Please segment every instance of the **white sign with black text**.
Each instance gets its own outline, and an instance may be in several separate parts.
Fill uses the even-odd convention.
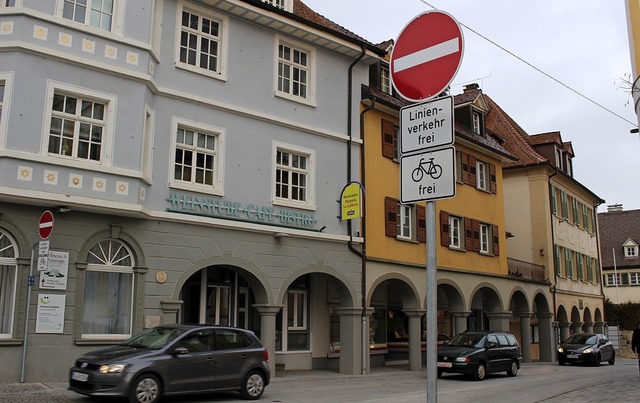
[[[453,146],[441,149],[401,157],[401,203],[409,203],[419,201],[425,201],[454,197],[456,188],[455,163],[455,150]]]

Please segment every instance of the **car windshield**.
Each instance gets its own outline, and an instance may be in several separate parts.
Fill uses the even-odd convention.
[[[447,343],[448,346],[467,347],[475,347],[479,348],[484,347],[485,335],[483,334],[470,334],[462,333],[457,335]]]
[[[138,348],[153,349],[160,349],[172,342],[186,331],[174,328],[157,327],[148,329],[142,332],[120,344],[120,345]]]
[[[566,340],[567,345],[568,344],[596,344],[597,338],[597,336],[592,334],[575,334],[571,336]]]

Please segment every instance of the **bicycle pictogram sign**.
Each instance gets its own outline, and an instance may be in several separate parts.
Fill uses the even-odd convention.
[[[425,174],[429,176],[434,180],[439,178],[442,174],[443,170],[441,166],[433,161],[435,159],[432,157],[427,160],[425,158],[421,158],[417,167],[413,169],[411,177],[414,182],[419,182],[423,179]]]

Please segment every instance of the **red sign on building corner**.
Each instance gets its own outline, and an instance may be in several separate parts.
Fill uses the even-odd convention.
[[[53,225],[54,219],[53,215],[48,209],[41,214],[39,221],[39,225],[38,229],[40,237],[45,241],[51,234],[53,229]]]
[[[438,11],[428,11],[411,20],[396,39],[390,60],[390,74],[393,85],[401,96],[410,101],[416,102],[425,101],[442,93],[454,78],[461,64],[463,53],[463,37],[461,29],[456,20],[446,12]]]

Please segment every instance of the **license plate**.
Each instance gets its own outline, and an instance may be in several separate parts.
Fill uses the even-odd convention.
[[[88,374],[76,372],[72,372],[71,376],[71,380],[72,379],[76,381],[84,382],[88,381]]]
[[[578,359],[579,357],[579,355],[577,354],[569,354],[568,353],[567,358],[572,359]]]
[[[437,367],[450,368],[452,367],[452,363],[448,362],[437,362]]]

